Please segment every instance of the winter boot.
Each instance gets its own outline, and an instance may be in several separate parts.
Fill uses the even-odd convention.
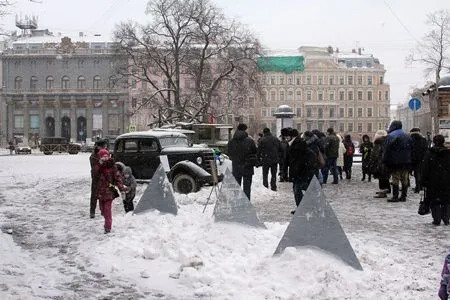
[[[387,199],[387,202],[399,202],[399,197],[398,199],[399,193],[399,188],[400,187],[392,185],[394,186],[392,186],[392,191],[393,195],[392,198]]]
[[[361,180],[361,181],[365,181],[366,174],[364,173],[363,172],[363,176]]]
[[[368,177],[368,182],[371,182],[371,174],[369,174]]]
[[[387,198],[387,193],[382,191],[383,192],[377,192],[375,196],[373,197],[376,198]]]
[[[442,214],[442,210],[441,205],[435,205],[431,207],[431,212],[433,220],[432,224],[436,226],[439,226],[441,222]]]
[[[405,202],[407,197],[407,187],[403,187],[402,185],[401,195],[399,199],[399,202]]]

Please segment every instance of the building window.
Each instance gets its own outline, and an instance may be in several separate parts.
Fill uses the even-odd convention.
[[[388,101],[389,99],[389,92],[387,91],[385,91],[385,100]]]
[[[94,75],[93,82],[93,88],[95,89],[99,89],[100,87],[101,81],[101,77],[97,75],[95,77]]]
[[[362,66],[362,61],[361,60],[357,60],[356,62],[356,66],[359,68],[363,67]]]
[[[318,85],[322,85],[323,83],[323,78],[324,77],[320,76],[318,78]]]
[[[345,131],[345,127],[343,126],[346,124],[342,123],[339,123],[339,130],[340,132],[344,132]]]
[[[296,126],[298,131],[301,132],[302,130],[302,124],[301,123],[297,123]]]
[[[345,92],[344,91],[340,91],[339,94],[339,99],[340,101],[344,101],[345,97]]]
[[[335,100],[334,97],[334,93],[335,92],[331,91],[329,93],[329,99],[330,101],[334,101]]]
[[[349,118],[353,118],[353,108],[348,108],[348,116]]]
[[[341,107],[340,109],[339,107],[339,116],[340,118],[344,118],[345,116],[345,109]]]
[[[362,76],[358,76],[358,85],[362,85],[363,79],[362,81]]]
[[[368,76],[367,80],[367,84],[370,85],[372,85],[373,81],[372,83],[372,76]]]
[[[344,85],[344,77],[341,76],[339,79],[340,85]]]
[[[318,91],[318,99],[319,101],[323,101],[323,92],[322,91]]]
[[[64,89],[68,89],[70,86],[70,80],[68,76],[63,76],[61,80],[61,88]]]
[[[382,100],[382,93],[380,90],[378,93],[378,99],[379,101]]]
[[[38,79],[36,76],[32,76],[30,80],[30,90],[35,90],[37,89]]]
[[[301,96],[302,94],[300,90],[297,90],[296,93],[296,99],[297,101],[301,101]]]
[[[353,85],[353,76],[348,76],[348,85]]]
[[[262,108],[261,111],[262,118],[263,117],[267,117],[267,109],[266,108]]]
[[[308,122],[306,123],[307,127],[306,125],[307,128],[307,131],[311,131],[312,129],[312,122]]]
[[[301,117],[301,107],[297,107],[296,110],[296,115],[297,117]]]
[[[296,84],[299,85],[301,84],[301,79],[302,78],[298,77],[296,79]]]
[[[84,60],[80,59],[79,61],[78,59],[78,68],[83,68],[84,66]]]
[[[307,116],[309,119],[312,115],[312,108],[311,107],[307,107]]]
[[[307,91],[307,101],[311,101],[312,97],[311,96],[311,91]]]
[[[379,78],[379,83],[380,85],[384,84],[384,78],[385,77],[381,76]]]
[[[131,102],[131,106],[132,108],[136,108],[137,104],[137,98],[132,98]]]
[[[288,85],[292,85],[292,77],[288,77]]]
[[[84,76],[79,76],[77,80],[77,87],[78,89],[82,89],[86,88],[86,81]]]
[[[137,86],[137,80],[133,78],[131,81],[131,88],[135,89]]]
[[[319,107],[321,108],[318,108],[318,119],[323,119],[323,108]]]
[[[279,80],[279,84],[282,85],[284,85],[284,77],[280,76]]]
[[[347,131],[349,132],[353,132],[353,123],[348,123],[347,126]]]
[[[279,101],[283,102],[285,100],[284,97],[285,99],[285,95],[284,91],[280,91],[279,94]]]
[[[311,85],[311,77],[309,74],[307,77],[307,85]]]
[[[267,91],[263,91],[261,97],[262,97],[261,101],[265,103],[267,100]]]
[[[371,101],[372,99],[373,101],[373,96],[372,91],[368,91],[367,94],[367,100]]]
[[[363,124],[362,123],[358,123],[357,127],[358,125],[357,131],[359,132],[357,133],[362,133],[363,129]]]
[[[14,83],[14,89],[17,90],[18,90],[22,89],[22,78],[20,77],[16,77]]]
[[[317,125],[319,131],[323,132],[324,131],[323,127],[324,129],[324,122],[323,121],[319,121],[318,123],[318,127]]]
[[[14,118],[14,128],[17,129],[23,129],[24,127],[24,116],[22,115],[15,115]]]
[[[367,132],[369,132],[369,133],[373,131],[373,127],[372,123],[368,123],[367,126]]]
[[[372,66],[372,62],[368,60],[367,62],[366,60],[366,64],[367,68],[371,68]]]
[[[254,108],[255,104],[255,100],[254,97],[249,97],[248,99],[249,107]]]
[[[334,118],[335,116],[335,109],[334,108],[330,108],[329,111],[329,116],[330,118]]]
[[[116,76],[113,75],[109,77],[108,86],[110,88],[116,88],[116,85],[118,81],[116,77]]]
[[[353,100],[353,91],[348,91],[348,100],[351,101]]]
[[[54,87],[54,78],[52,76],[48,76],[46,79],[46,89],[53,89]]]
[[[293,101],[293,91],[288,91],[287,100],[289,101]]]
[[[30,115],[30,129],[39,129],[40,127],[40,116],[38,115]]]
[[[346,63],[346,67],[351,68],[353,67],[353,62],[351,60],[347,60]]]
[[[275,85],[275,76],[271,76],[270,83],[271,85]]]
[[[329,77],[329,85],[334,85],[334,78],[333,77]]]
[[[270,100],[272,101],[276,101],[276,92],[275,91],[271,91],[271,96]]]
[[[362,91],[358,91],[357,94],[357,100],[363,100],[363,92]]]
[[[363,108],[362,107],[358,107],[357,110],[357,117],[361,118],[362,116],[363,118]]]

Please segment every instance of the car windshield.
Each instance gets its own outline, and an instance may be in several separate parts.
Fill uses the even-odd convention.
[[[24,143],[18,143],[18,145],[16,146],[21,147],[27,147],[29,146]]]
[[[173,147],[187,147],[189,146],[188,141],[186,137],[161,137],[159,140],[162,148]]]

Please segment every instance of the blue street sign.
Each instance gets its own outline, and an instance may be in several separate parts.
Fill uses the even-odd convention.
[[[420,109],[422,104],[421,105],[421,100],[418,98],[411,98],[409,101],[408,105],[411,110],[416,111]]]

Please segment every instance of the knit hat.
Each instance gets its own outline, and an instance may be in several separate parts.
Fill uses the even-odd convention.
[[[106,149],[100,149],[98,153],[97,154],[97,155],[99,158],[108,157],[109,159],[110,155],[110,154],[108,150]]]
[[[237,130],[241,130],[243,131],[247,130],[247,125],[243,123],[241,123],[237,126]]]

